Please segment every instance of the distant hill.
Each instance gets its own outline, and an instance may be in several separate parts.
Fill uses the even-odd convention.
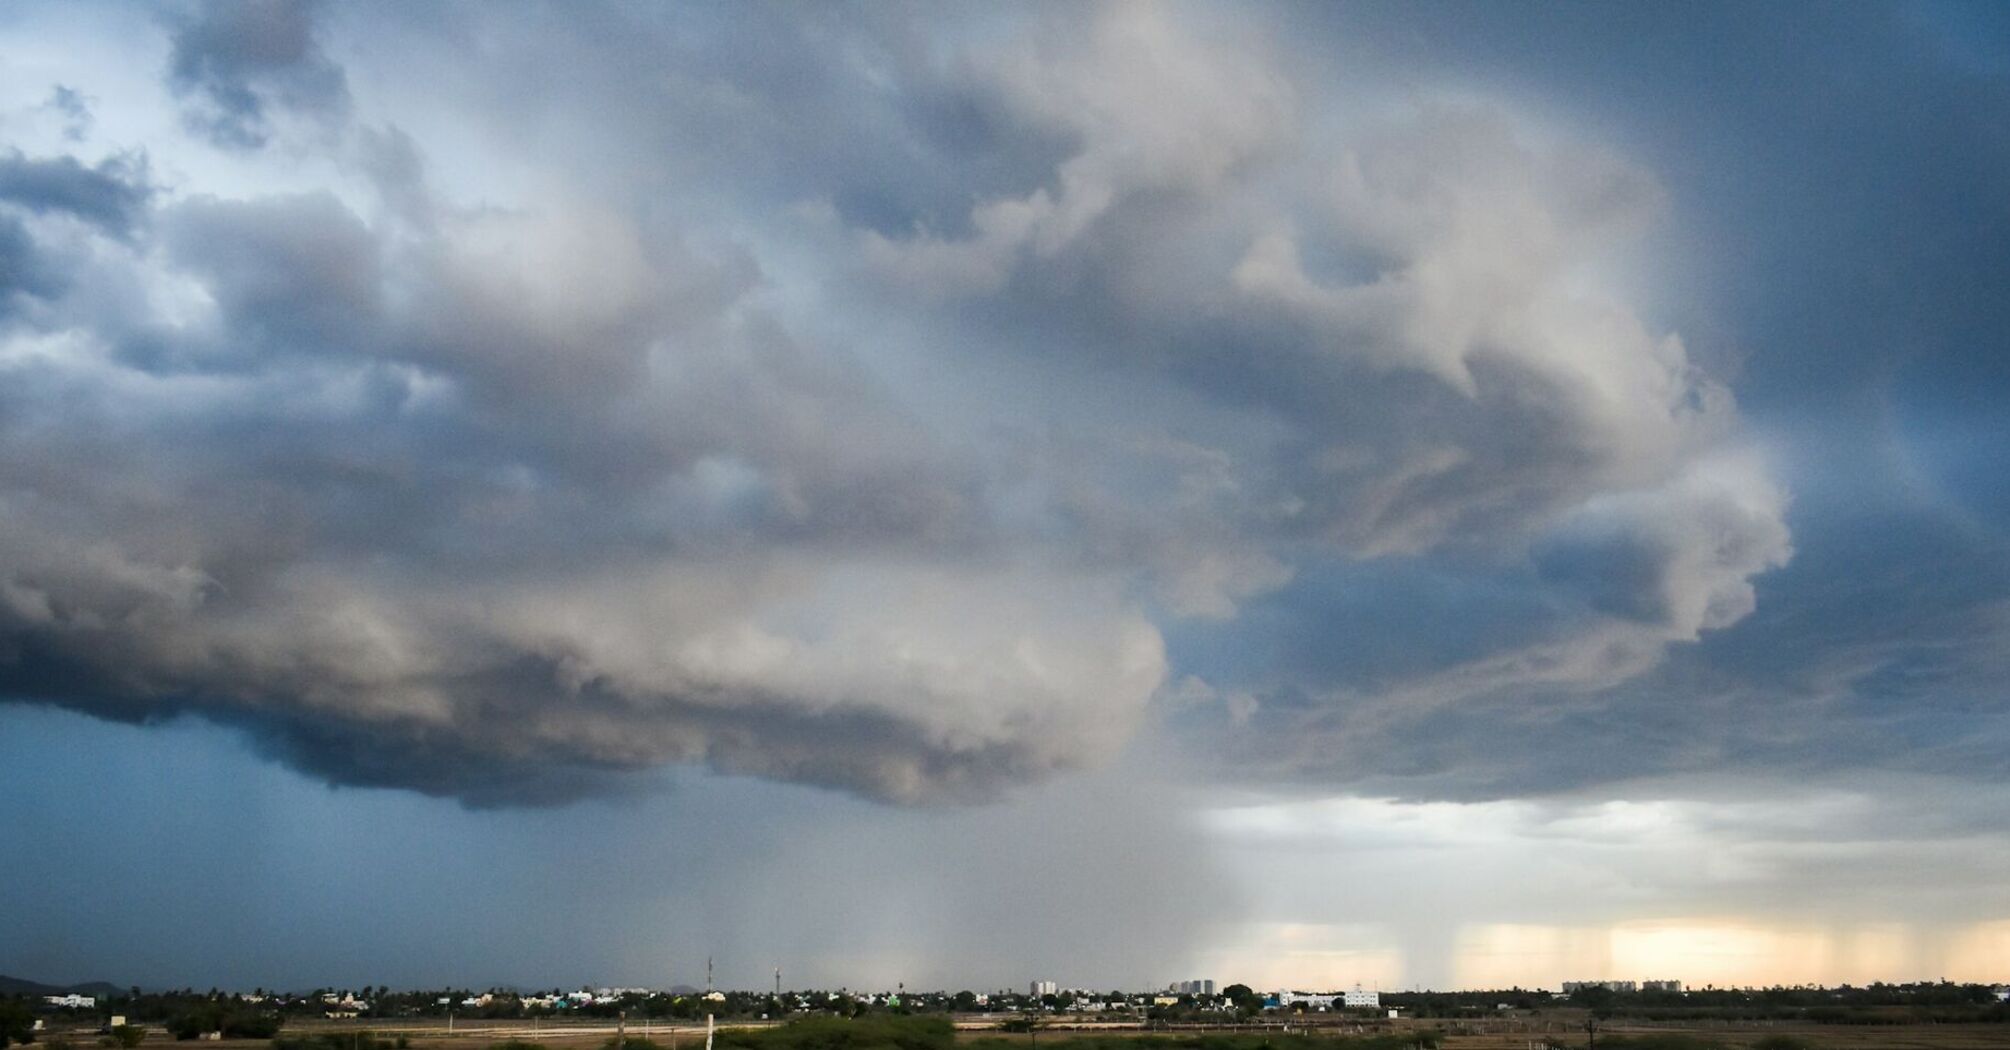
[[[123,995],[128,990],[107,982],[99,981],[63,986],[45,984],[18,978],[0,975],[0,995],[48,996],[72,993],[103,998],[112,995]]]

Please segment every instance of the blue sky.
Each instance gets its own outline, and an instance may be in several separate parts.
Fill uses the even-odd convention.
[[[2001,977],[2010,949],[2003,672],[2010,660],[2004,278],[2010,274],[2008,22],[1991,5],[1482,8],[1410,4],[953,8],[592,5],[430,8],[268,3],[147,9],[18,5],[0,23],[0,772],[22,844],[0,880],[0,973],[157,984],[675,983],[716,955],[728,980],[864,986],[1152,985],[1185,978],[1385,987],[1674,976],[1697,983]]]

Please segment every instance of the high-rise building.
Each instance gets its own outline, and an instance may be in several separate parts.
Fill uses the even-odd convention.
[[[1056,982],[1049,980],[1037,980],[1030,982],[1029,996],[1035,998],[1058,994],[1058,986]]]

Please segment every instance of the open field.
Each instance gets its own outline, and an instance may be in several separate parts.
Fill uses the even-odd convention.
[[[1030,1050],[1078,1039],[1138,1040],[1153,1036],[1194,1036],[1263,1033],[1271,1050],[1291,1050],[1292,1042],[1311,1036],[1349,1038],[1438,1032],[1448,1050],[1528,1050],[1547,1038],[1568,1047],[1584,1047],[1586,1040],[1581,1013],[1560,1010],[1554,1014],[1473,1021],[1410,1019],[1304,1025],[1182,1027],[1146,1030],[1136,1026],[1102,1025],[1044,1031],[1034,1040],[1024,1034],[1006,1035],[990,1027],[959,1027],[958,1043],[985,1043],[1003,1038]],[[1598,1042],[1678,1035],[1732,1047],[1746,1047],[1770,1036],[1785,1035],[1804,1040],[1812,1050],[1973,1050],[2010,1048],[2010,1026],[1991,1024],[1830,1025],[1771,1022],[1714,1022],[1690,1025],[1613,1020],[1600,1025]]]
[[[1131,1041],[1149,1038],[1262,1033],[1273,1050],[1291,1050],[1291,1044],[1309,1035],[1333,1037],[1407,1035],[1427,1031],[1439,1032],[1448,1050],[1528,1050],[1547,1037],[1572,1048],[1586,1045],[1580,1019],[1558,1015],[1462,1022],[1403,1019],[1309,1026],[1184,1026],[1167,1029],[1103,1022],[1044,1029],[1036,1035],[1002,1033],[992,1017],[958,1019],[956,1042],[1036,1049],[1084,1039]],[[1820,1025],[1773,1023],[1716,1023],[1694,1026],[1618,1022],[1600,1027],[1599,1043],[1678,1033],[1731,1047],[1746,1047],[1772,1035],[1792,1035],[1816,1050],[1997,1050],[2010,1047],[2010,1028],[1994,1024],[1882,1025]],[[617,1025],[601,1022],[457,1021],[451,1032],[441,1019],[378,1022],[312,1021],[288,1025],[287,1036],[370,1032],[382,1037],[407,1037],[413,1050],[486,1050],[490,1045],[514,1040],[534,1042],[556,1050],[591,1050],[605,1045],[616,1033]],[[629,1037],[650,1039],[667,1049],[698,1050],[706,1036],[703,1024],[638,1022],[626,1026]],[[210,1050],[269,1050],[268,1040],[228,1040],[180,1044]],[[94,1030],[56,1028],[44,1033],[44,1038],[67,1038],[77,1047],[95,1047]],[[164,1048],[175,1042],[156,1027],[141,1046]],[[731,1029],[773,1028],[778,1022],[735,1021]]]

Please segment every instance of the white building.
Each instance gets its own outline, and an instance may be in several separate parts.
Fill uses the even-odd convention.
[[[1276,997],[1280,1006],[1286,1007],[1301,1004],[1312,1010],[1329,1010],[1339,997],[1333,994],[1322,994],[1286,991],[1279,991]]]
[[[1029,983],[1029,996],[1035,998],[1058,994],[1058,987],[1057,982],[1049,980],[1036,980]]]
[[[52,1006],[75,1009],[90,1009],[95,1008],[95,997],[78,995],[74,993],[64,995],[44,997],[45,1003]]]
[[[1342,1005],[1349,1007],[1357,1007],[1376,1008],[1380,1007],[1379,992],[1370,990],[1365,991],[1358,984],[1351,990],[1342,994]]]

